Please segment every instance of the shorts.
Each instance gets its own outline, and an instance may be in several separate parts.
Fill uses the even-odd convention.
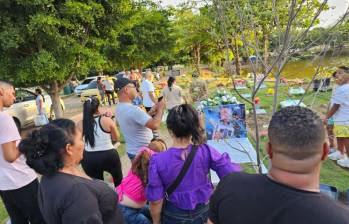
[[[334,128],[334,133],[337,138],[339,137],[340,138],[349,138],[349,125],[336,125],[335,123]]]

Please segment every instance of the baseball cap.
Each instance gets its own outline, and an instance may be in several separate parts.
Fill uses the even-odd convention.
[[[115,91],[117,91],[117,92],[121,90],[122,88],[131,83],[135,85],[135,82],[127,78],[126,78],[120,77],[122,78],[118,78],[115,83],[114,86]]]

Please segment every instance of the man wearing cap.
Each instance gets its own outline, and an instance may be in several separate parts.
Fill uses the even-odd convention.
[[[121,132],[124,136],[126,144],[126,150],[129,157],[132,160],[135,156],[140,148],[149,144],[153,137],[152,130],[157,130],[160,126],[162,117],[165,106],[163,99],[154,106],[155,112],[154,118],[149,115],[139,107],[132,104],[133,99],[137,96],[136,86],[134,82],[126,78],[119,78],[115,83],[115,90],[118,94],[119,102],[116,107],[116,119],[120,127]]]

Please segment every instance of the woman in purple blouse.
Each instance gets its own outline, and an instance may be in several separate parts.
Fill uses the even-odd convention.
[[[218,175],[221,178],[230,173],[240,171],[240,167],[230,161],[229,155],[225,153],[221,154],[213,148],[203,143],[203,131],[197,111],[187,104],[183,104],[174,108],[170,111],[166,121],[168,130],[173,140],[173,145],[165,152],[157,154],[152,156],[149,167],[148,182],[146,189],[147,198],[150,202],[150,208],[153,221],[154,224],[165,224],[180,223],[201,224],[206,223],[208,212],[208,202],[213,190],[213,187],[208,176],[210,169],[213,169]],[[186,174],[174,192],[165,198],[166,189],[172,184],[178,175],[186,159],[193,148],[193,144],[199,147],[192,162]]]

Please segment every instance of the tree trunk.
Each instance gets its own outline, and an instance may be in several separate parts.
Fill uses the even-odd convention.
[[[55,116],[53,116],[57,119],[58,118],[62,118],[63,116],[63,109],[60,100],[60,96],[59,94],[60,92],[63,88],[65,83],[59,83],[56,81],[53,82],[48,85],[50,86],[42,86],[42,88],[49,94],[52,103],[51,110],[54,110],[50,112],[52,113],[53,112]],[[51,113],[50,115],[52,115]],[[69,79],[70,81],[70,78]]]
[[[269,59],[269,34],[267,32],[263,32],[263,37],[264,53],[264,59],[265,69],[264,73],[266,73],[267,67]],[[264,74],[266,75],[268,74]]]
[[[234,58],[235,67],[235,71],[238,77],[239,75],[240,77],[241,72],[240,63],[239,64],[240,59],[239,54],[239,49],[237,43],[237,39],[234,35],[233,40],[233,44],[229,45],[230,50],[233,52]],[[230,66],[229,64],[229,68],[230,70]]]
[[[236,71],[237,76],[240,76],[240,64],[239,49],[237,43],[237,39],[238,38],[234,37],[234,44],[235,52],[233,52],[234,54],[234,59],[235,63]]]
[[[137,65],[137,69],[138,69],[140,75],[142,76],[143,65],[144,64],[140,63]]]
[[[261,175],[262,173],[262,168],[261,161],[262,163],[260,156],[260,140],[259,131],[257,115],[255,101],[253,98],[252,110],[253,108],[253,116],[255,127],[255,133],[256,147],[255,151],[256,150],[257,161],[258,171]]]
[[[277,108],[278,93],[280,80],[281,73],[282,67],[283,66],[282,62],[279,62],[278,65],[277,69],[277,73],[275,75],[275,81],[274,90],[273,105],[272,114],[274,114],[276,112]],[[281,58],[280,60],[282,60]]]
[[[194,65],[197,72],[200,77],[201,72],[200,74],[200,66],[201,52],[201,48],[200,44],[196,45],[194,48],[194,53],[193,51],[194,57]]]
[[[58,118],[62,118],[63,116],[63,112],[60,100],[59,90],[58,92],[54,92],[50,94],[49,94],[51,98],[53,111],[55,115],[56,120]]]

